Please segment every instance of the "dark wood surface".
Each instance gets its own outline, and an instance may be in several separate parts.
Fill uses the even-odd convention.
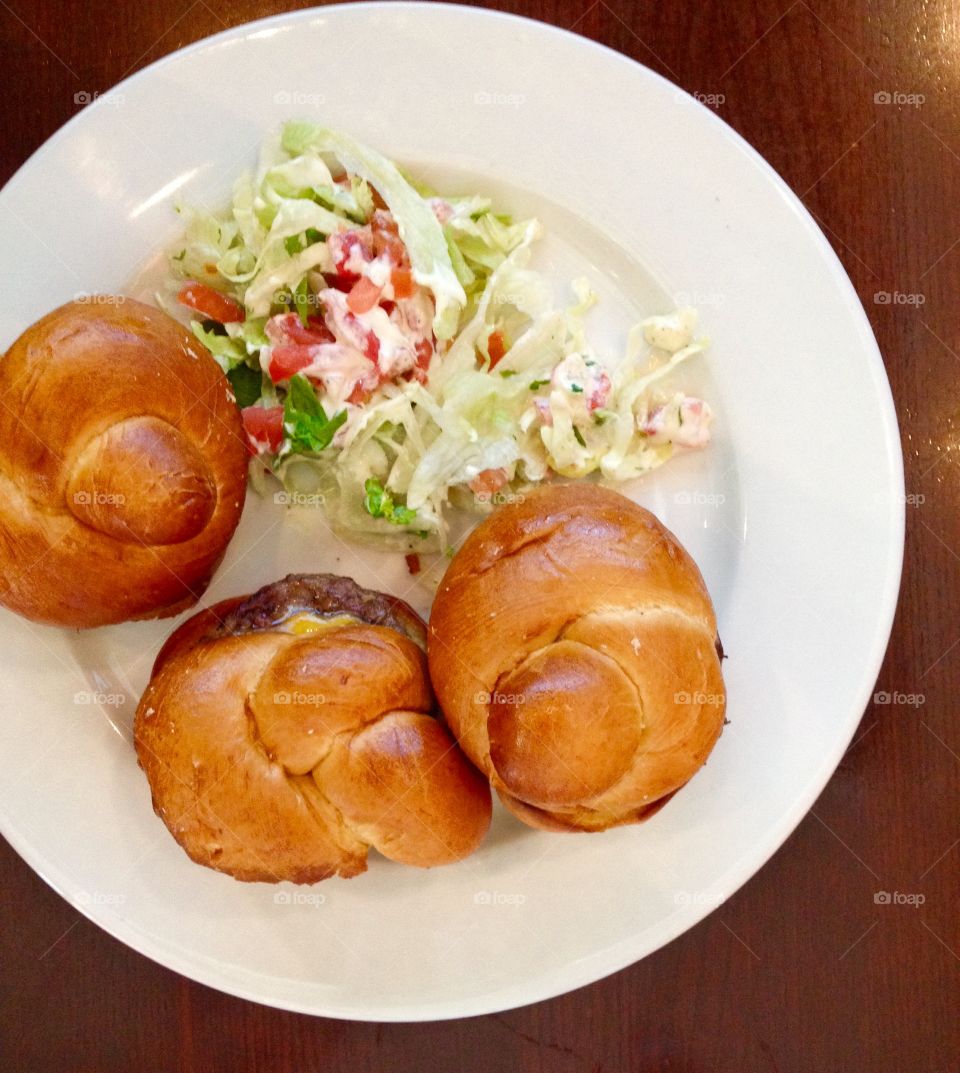
[[[956,465],[960,436],[960,5],[943,0],[742,0],[736,3],[590,3],[586,0],[525,0],[504,7],[572,29],[636,58],[692,92],[712,96],[720,114],[771,162],[820,222],[854,281],[881,344],[901,423],[910,499],[902,599],[878,690],[923,696],[920,705],[873,704],[853,744],[810,815],[771,862],[729,902],[667,948],[607,980],[559,999],[500,1015],[432,1025],[384,1025],[336,1022],[278,1012],[225,996],[162,969],[108,937],[47,888],[5,843],[0,844],[1,937],[0,1069],[4,1071],[333,1073],[337,1071],[598,1071],[956,1073],[960,1068],[960,718],[960,474]],[[0,56],[2,63],[0,178],[4,180],[91,95],[162,55],[211,33],[284,8],[267,0],[155,0],[143,3],[0,0]],[[875,903],[880,890],[923,896],[922,906]]]

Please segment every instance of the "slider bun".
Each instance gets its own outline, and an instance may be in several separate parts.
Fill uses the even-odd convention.
[[[436,718],[423,647],[424,624],[407,605],[330,575],[293,575],[248,597],[224,602],[191,618],[165,644],[135,718],[135,740],[139,761],[149,780],[155,810],[192,860],[248,881],[315,882],[334,875],[352,876],[364,871],[370,846],[396,861],[425,868],[458,860],[475,850],[490,824],[490,787],[456,747],[443,723]]]
[[[246,453],[241,420],[226,378],[208,353],[182,326],[161,311],[122,297],[64,304],[25,330],[0,362],[0,569],[0,603],[36,621],[82,628],[173,614],[192,604],[205,588],[239,521],[246,487]]]
[[[430,620],[428,653],[431,678],[446,719],[466,754],[490,779],[506,806],[529,825],[560,830],[599,830],[644,819],[693,776],[714,746],[724,723],[725,701],[715,614],[698,568],[676,539],[652,514],[618,493],[591,484],[542,487],[518,502],[500,508],[472,533],[451,563],[439,587]]]

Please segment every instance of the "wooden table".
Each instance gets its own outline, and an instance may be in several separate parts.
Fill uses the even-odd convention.
[[[909,494],[906,563],[901,603],[878,691],[922,695],[919,705],[875,704],[815,808],[775,858],[729,902],[669,947],[609,979],[565,997],[501,1015],[430,1025],[376,1025],[313,1019],[255,1006],[182,979],[110,939],[52,892],[4,843],[0,855],[3,906],[0,1068],[11,1073],[222,1070],[279,1073],[406,1071],[773,1071],[777,1073],[954,1073],[960,1069],[960,793],[960,471],[960,303],[960,5],[942,0],[745,0],[732,4],[517,0],[508,10],[553,22],[622,51],[704,98],[769,160],[817,218],[850,274],[880,341],[900,414]],[[162,55],[218,30],[291,6],[264,0],[157,0],[141,3],[0,0],[3,73],[0,179],[5,179],[91,95]],[[923,905],[875,904],[877,890],[924,896]]]

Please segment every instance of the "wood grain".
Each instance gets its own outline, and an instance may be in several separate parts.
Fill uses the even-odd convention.
[[[771,161],[820,222],[854,281],[880,342],[901,419],[910,503],[902,601],[877,690],[924,695],[921,706],[872,704],[849,751],[815,807],[781,851],[749,884],[696,928],[645,961],[575,994],[506,1014],[433,1025],[368,1025],[312,1019],[255,1006],[193,984],[131,952],[76,914],[4,844],[0,850],[0,886],[6,913],[1,939],[0,1068],[11,1071],[305,1073],[452,1070],[468,1073],[625,1070],[934,1073],[960,1070],[960,917],[956,905],[960,870],[960,474],[956,468],[960,439],[960,104],[960,7],[945,0],[746,0],[733,4],[527,0],[502,7],[566,27],[628,54],[696,94],[711,95],[719,114]],[[155,0],[151,4],[1,0],[0,43],[4,74],[0,179],[5,179],[91,95],[164,54],[217,30],[292,6],[263,0]],[[921,908],[874,903],[879,890],[923,894]],[[899,104],[876,94],[915,95]],[[917,295],[908,303],[876,296]]]

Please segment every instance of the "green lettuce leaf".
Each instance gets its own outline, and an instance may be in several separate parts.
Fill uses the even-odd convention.
[[[416,518],[416,511],[405,506],[396,504],[391,495],[383,486],[381,482],[374,478],[368,478],[364,486],[365,492],[364,507],[372,517],[385,519],[392,524],[400,526],[409,526]]]
[[[332,417],[328,418],[310,382],[300,373],[290,379],[284,406],[283,425],[286,436],[285,449],[293,453],[318,454],[329,447],[334,435],[347,419],[347,414],[344,409]]]

